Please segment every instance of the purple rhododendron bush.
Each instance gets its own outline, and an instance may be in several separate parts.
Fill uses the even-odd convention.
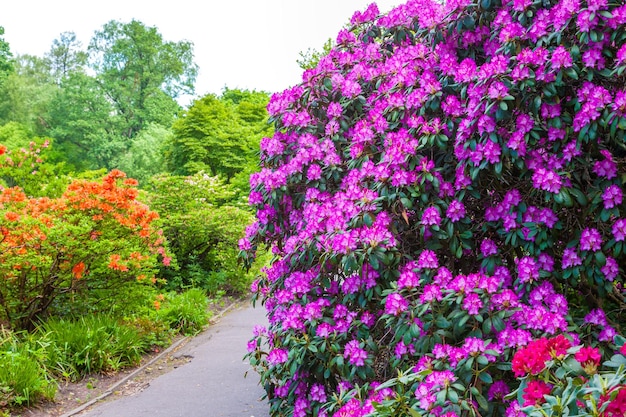
[[[257,209],[257,219],[240,243],[244,259],[251,260],[257,247],[268,245],[276,256],[252,289],[267,308],[270,326],[256,328],[247,354],[266,389],[273,416],[624,416],[626,405],[624,326],[626,315],[626,203],[623,196],[626,179],[626,6],[622,0],[499,0],[453,1],[412,0],[381,16],[375,5],[353,16],[350,27],[339,33],[336,46],[313,69],[305,71],[302,83],[273,97],[268,108],[277,133],[261,142],[262,170],[251,178],[250,203]]]

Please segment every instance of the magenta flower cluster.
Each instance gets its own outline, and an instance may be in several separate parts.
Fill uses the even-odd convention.
[[[256,220],[239,244],[248,260],[260,244],[269,247],[275,258],[252,288],[267,308],[270,327],[256,333],[248,348],[272,401],[272,415],[362,416],[388,406],[401,395],[424,416],[461,416],[460,403],[482,415],[521,415],[523,405],[540,404],[548,386],[533,384],[522,403],[506,396],[520,385],[508,367],[513,352],[541,338],[565,335],[575,343],[582,337],[613,350],[626,298],[626,203],[623,197],[626,178],[626,5],[614,0],[516,0],[454,1],[410,0],[381,16],[375,4],[351,17],[351,27],[340,31],[334,48],[303,76],[302,83],[273,96],[267,108],[277,133],[261,141],[261,170],[251,176],[250,204],[256,209]],[[393,390],[403,382],[412,387]]]

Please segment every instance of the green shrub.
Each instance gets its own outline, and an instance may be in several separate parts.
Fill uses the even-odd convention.
[[[45,351],[45,345],[38,343],[22,343],[15,334],[3,330],[2,339],[0,343],[0,406],[13,405],[29,405],[40,399],[50,399],[54,398],[57,386],[43,365],[41,360]]]
[[[178,268],[162,268],[159,275],[165,278],[167,283],[165,287],[166,291],[178,291],[188,288],[201,288],[211,296],[222,290],[230,294],[241,294],[247,291],[254,275],[243,272],[237,260],[238,252],[237,242],[244,234],[245,227],[252,220],[252,216],[236,199],[236,190],[218,177],[213,177],[200,173],[189,177],[163,175],[152,178],[145,198],[150,207],[159,213],[163,232]]]
[[[60,377],[74,381],[79,380],[88,374],[112,371],[116,371],[124,367],[136,365],[140,362],[142,354],[148,350],[149,345],[137,328],[122,323],[117,319],[108,315],[91,315],[75,321],[66,319],[54,318],[49,320],[38,327],[38,332],[49,344],[45,361],[46,366]]]
[[[173,329],[185,335],[196,334],[207,324],[211,314],[207,309],[208,305],[208,300],[204,292],[200,289],[192,288],[180,294],[170,293],[165,297],[158,316]]]

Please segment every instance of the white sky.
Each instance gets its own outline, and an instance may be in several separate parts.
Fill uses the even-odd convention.
[[[4,38],[10,45],[13,54],[28,54],[42,56],[63,31],[74,32],[85,48],[95,31],[111,20],[127,22],[134,18],[149,26],[155,26],[167,41],[189,40],[194,43],[195,62],[200,66],[196,85],[196,95],[201,96],[207,93],[220,93],[223,87],[262,90],[270,92],[280,91],[300,82],[302,71],[296,63],[300,52],[311,48],[320,49],[328,38],[335,39],[338,32],[356,10],[363,10],[375,0],[182,0],[175,1],[150,0],[3,0],[0,9],[0,25],[5,28]],[[380,11],[385,12],[404,0],[377,0]]]

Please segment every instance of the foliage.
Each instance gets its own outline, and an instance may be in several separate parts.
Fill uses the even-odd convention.
[[[52,99],[56,93],[57,87],[52,80],[49,63],[46,59],[28,55],[21,55],[13,60],[14,69],[4,80],[0,89],[0,123],[17,122],[25,126],[31,131],[38,135],[42,135],[46,128],[46,113]]]
[[[337,46],[304,76],[304,83],[273,96],[267,108],[277,133],[261,141],[261,172],[252,176],[250,201],[257,208],[257,219],[241,243],[244,259],[251,260],[258,245],[269,245],[276,258],[254,288],[268,310],[270,327],[257,329],[249,345],[251,363],[259,370],[274,416],[359,416],[371,413],[387,416],[460,416],[536,414],[539,407],[569,402],[579,374],[547,365],[557,381],[554,386],[516,379],[514,354],[540,340],[567,340],[573,350],[596,349],[599,357],[613,357],[625,318],[626,204],[623,198],[626,167],[625,127],[626,6],[617,1],[452,1],[412,0],[379,17],[375,4],[353,16],[351,29],[339,32]],[[583,403],[596,395],[607,404],[621,401],[625,383],[623,369],[599,364],[599,376],[581,384],[575,398]],[[525,396],[535,399],[522,412]]]
[[[300,68],[304,70],[308,70],[316,67],[322,57],[327,55],[332,50],[333,46],[333,42],[330,37],[324,44],[321,52],[311,48],[307,49],[307,51],[299,53],[300,57],[301,58],[296,61]]]
[[[52,400],[56,392],[57,385],[53,378],[52,379],[42,361],[45,356],[46,347],[45,343],[38,343],[32,340],[23,341],[12,332],[2,329],[0,344],[0,410],[7,406],[30,405],[42,399]]]
[[[204,291],[198,288],[192,288],[180,293],[171,292],[164,296],[160,301],[158,313],[158,317],[166,323],[171,328],[184,335],[193,335],[199,333],[208,322],[210,318],[211,314],[208,310],[208,300]]]
[[[81,42],[77,40],[75,32],[64,32],[60,34],[59,39],[55,39],[49,51],[46,56],[50,63],[50,70],[57,84],[60,84],[62,80],[69,76],[71,73],[83,71],[87,64],[88,60],[88,54],[82,48]]]
[[[236,294],[245,292],[251,281],[251,274],[242,272],[237,262],[237,240],[243,236],[245,227],[253,218],[237,198],[237,192],[220,178],[200,173],[187,177],[182,176],[160,175],[152,178],[146,189],[145,199],[151,208],[161,214],[163,233],[179,269],[175,270],[171,269],[162,271],[160,275],[167,279],[166,290],[176,290],[190,287],[203,288],[209,295],[214,295],[220,290]]]
[[[0,86],[1,86],[6,76],[13,70],[12,55],[10,49],[10,45],[2,37],[5,32],[4,27],[0,26]]]
[[[101,31],[97,31],[91,40],[88,48],[90,65],[96,74],[100,86],[112,102],[115,109],[125,122],[125,128],[119,133],[128,138],[132,138],[149,123],[156,123],[169,126],[179,108],[174,99],[181,93],[191,94],[197,73],[197,65],[193,63],[193,44],[188,41],[173,42],[165,41],[155,27],[148,27],[135,19],[128,23],[111,21],[104,25]]]
[[[165,143],[170,140],[172,133],[170,129],[156,124],[149,124],[133,138],[127,152],[119,159],[118,166],[120,170],[127,173],[129,177],[137,179],[140,185],[143,186],[148,183],[150,177],[163,173],[165,169],[165,163],[163,155]]]
[[[112,372],[117,371],[125,367],[134,366],[140,363],[142,355],[148,351],[151,346],[147,344],[139,330],[131,325],[121,323],[118,318],[110,315],[97,314],[83,316],[77,320],[58,318],[52,318],[44,322],[37,327],[37,333],[41,340],[47,344],[44,364],[53,374],[60,378],[72,381],[77,381],[90,374]]]
[[[180,175],[191,175],[202,171],[214,175],[219,175],[229,179],[238,173],[245,170],[251,165],[258,166],[258,150],[260,138],[271,133],[271,128],[267,122],[267,113],[266,108],[268,97],[265,93],[225,89],[220,97],[209,94],[195,101],[175,122],[173,126],[174,137],[167,149],[166,161],[170,172]]]
[[[89,307],[102,309],[130,285],[149,285],[153,281],[158,257],[167,265],[170,259],[165,251],[163,238],[153,223],[159,216],[137,200],[136,180],[124,179],[125,173],[113,170],[100,181],[74,180],[59,198],[30,198],[18,187],[0,187],[0,290],[0,319],[15,329],[31,328],[35,321],[45,315],[55,300],[62,296],[70,300],[78,298],[91,303]],[[0,144],[0,167],[10,166],[11,161],[4,146]]]
[[[69,182],[61,173],[61,166],[45,162],[49,155],[49,141],[45,139],[38,139],[32,140],[30,134],[19,124],[11,122],[0,128],[0,143],[10,144],[4,147],[3,155],[0,155],[0,186],[9,187],[19,186],[28,196],[43,197],[59,197]]]

